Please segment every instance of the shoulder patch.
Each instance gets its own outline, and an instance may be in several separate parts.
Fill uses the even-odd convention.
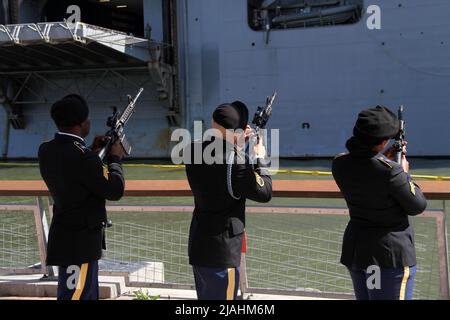
[[[410,191],[415,197],[416,195],[416,190],[414,182],[411,181],[409,182],[410,186]]]
[[[385,166],[391,169],[394,167],[387,161],[384,158],[380,157],[376,159]]]
[[[348,154],[349,153],[344,153],[346,152],[342,153],[341,153],[335,156],[334,159],[335,159],[339,158]]]
[[[264,185],[264,181],[260,175],[258,173],[254,172],[256,179],[257,184],[261,187],[265,186]]]
[[[109,172],[108,167],[105,163],[103,166],[103,175],[106,180],[110,179],[109,178]]]
[[[75,141],[73,142],[76,147],[84,154],[86,151],[85,147],[79,142],[77,141]]]

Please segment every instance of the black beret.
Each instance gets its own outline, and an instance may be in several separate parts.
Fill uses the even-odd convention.
[[[51,116],[55,123],[59,127],[70,127],[81,124],[83,122],[88,118],[89,113],[89,109],[87,104],[83,97],[75,94],[71,94],[59,100],[52,105],[51,110]]]
[[[245,129],[248,123],[249,114],[247,106],[242,102],[240,101],[235,101],[231,103],[236,107],[239,113],[240,117],[240,121],[239,128],[244,129]]]
[[[234,101],[236,102],[230,103],[222,104],[217,107],[213,113],[213,120],[217,123],[222,126],[226,129],[234,129],[232,130],[240,129],[244,130],[248,123],[248,110],[245,104],[239,101]]]
[[[392,138],[396,136],[400,130],[399,121],[396,115],[392,111],[387,108],[383,106],[376,106],[376,107],[365,110],[359,113],[357,121],[353,131],[354,136],[363,139],[375,139]]]

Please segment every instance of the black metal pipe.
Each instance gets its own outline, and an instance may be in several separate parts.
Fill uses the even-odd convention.
[[[20,9],[19,0],[9,0],[8,3],[8,7],[9,23],[12,24],[16,24],[20,23]]]
[[[279,16],[272,18],[272,24],[274,25],[295,22],[300,22],[306,20],[323,17],[327,17],[355,11],[357,11],[358,7],[357,5],[347,5],[345,6],[325,9],[307,13],[299,13]]]

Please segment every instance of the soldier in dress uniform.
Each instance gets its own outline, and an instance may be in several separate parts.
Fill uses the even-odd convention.
[[[107,137],[96,137],[91,148],[87,147],[84,138],[89,134],[90,124],[88,117],[89,110],[86,102],[81,96],[73,94],[65,97],[52,105],[51,110],[51,116],[59,131],[51,141],[43,143],[40,147],[38,155],[41,174],[49,190],[54,202],[53,215],[49,232],[47,255],[47,265],[58,266],[58,286],[57,299],[88,300],[98,299],[98,262],[105,248],[104,231],[107,221],[105,205],[105,200],[119,200],[124,192],[124,180],[121,163],[124,152],[120,144],[113,145],[109,156],[104,166],[98,154]]]
[[[219,300],[235,300],[238,291],[241,253],[245,229],[245,207],[246,199],[262,202],[270,202],[272,191],[272,181],[263,163],[266,153],[261,139],[253,150],[257,160],[253,166],[243,151],[244,147],[238,142],[251,135],[252,130],[248,124],[248,109],[242,102],[236,101],[232,103],[223,104],[217,107],[213,114],[212,126],[218,134],[209,141],[199,142],[194,142],[185,150],[189,150],[191,163],[186,165],[186,174],[194,196],[195,204],[189,235],[189,262],[193,267],[194,276],[198,299]],[[212,164],[204,159],[203,152],[218,142],[221,146],[214,153],[216,161]],[[238,130],[232,134],[227,134],[227,130]],[[196,154],[201,161],[196,162]]]
[[[422,213],[426,208],[427,202],[422,192],[409,175],[409,164],[405,155],[405,147],[401,165],[393,161],[394,155],[392,148],[383,153],[389,141],[399,133],[399,122],[395,114],[386,107],[377,106],[360,113],[353,131],[353,136],[347,141],[346,146],[349,152],[338,156],[333,160],[332,169],[334,178],[345,198],[349,209],[350,219],[343,238],[341,261],[349,270],[357,299],[364,300],[371,299],[398,300],[411,299],[416,269],[416,257],[414,241],[414,233],[410,217]]]

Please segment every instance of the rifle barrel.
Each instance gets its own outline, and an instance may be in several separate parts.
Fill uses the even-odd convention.
[[[119,121],[122,125],[125,125],[127,123],[131,116],[134,110],[135,102],[136,102],[143,91],[145,89],[141,88],[140,88],[137,94],[133,100],[132,100],[124,111]]]
[[[400,131],[398,135],[396,143],[398,149],[395,155],[395,161],[400,164],[402,163],[403,151],[403,145],[405,130],[405,125],[403,115],[404,108],[402,104],[398,110],[398,117],[400,129]]]

